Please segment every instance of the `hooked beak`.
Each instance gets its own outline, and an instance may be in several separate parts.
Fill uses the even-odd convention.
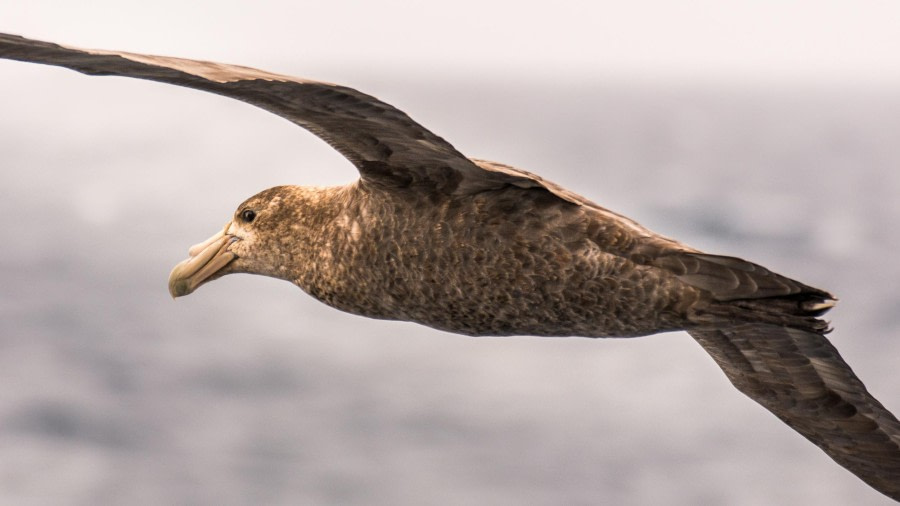
[[[233,261],[238,256],[229,250],[229,246],[240,239],[227,233],[230,222],[219,232],[202,243],[192,246],[189,250],[189,258],[176,265],[170,274],[168,284],[169,291],[173,298],[190,294],[212,276]]]

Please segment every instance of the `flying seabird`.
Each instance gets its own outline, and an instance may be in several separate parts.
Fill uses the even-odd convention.
[[[637,336],[684,329],[704,347],[736,387],[826,452],[829,456],[883,494],[900,501],[900,423],[864,386],[824,335],[831,329],[819,317],[835,305],[833,295],[738,258],[704,253],[661,235],[536,175],[507,165],[468,158],[398,109],[351,88],[233,65],[122,52],[79,49],[0,33],[0,58],[66,67],[90,75],[114,75],[152,80],[211,92],[244,101],[285,118],[321,137],[355,165],[361,177],[350,185],[324,188],[281,185],[264,191],[240,204],[228,224],[211,238],[189,249],[189,258],[173,268],[168,284],[173,298],[190,294],[203,284],[229,273],[254,273],[288,280],[319,300],[338,309],[372,318],[405,320],[464,335],[608,336]]]

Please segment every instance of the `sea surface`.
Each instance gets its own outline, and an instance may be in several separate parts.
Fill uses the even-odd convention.
[[[165,290],[169,269],[186,256],[188,247],[219,230],[241,200],[276,184],[342,184],[356,177],[355,169],[324,143],[285,121],[235,101],[172,87],[2,62],[0,75],[0,503],[21,505],[178,504],[501,505],[692,504],[891,504],[732,386],[709,357],[686,333],[672,333],[634,339],[468,338],[408,323],[364,319],[326,307],[286,282],[248,275],[228,276],[174,302]],[[838,295],[830,338],[877,398],[900,414],[900,93],[880,89],[688,86],[516,79],[494,80],[400,77],[361,72],[342,81],[393,103],[471,156],[499,160],[540,174],[659,232],[713,253],[741,256]]]

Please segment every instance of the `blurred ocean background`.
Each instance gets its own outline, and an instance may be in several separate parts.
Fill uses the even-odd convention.
[[[276,184],[344,184],[358,176],[350,164],[312,135],[252,106],[204,93],[120,78],[90,78],[65,70],[0,60],[0,504],[31,505],[159,504],[524,505],[635,504],[891,504],[732,386],[709,357],[687,334],[671,333],[636,339],[466,338],[411,324],[363,319],[325,307],[286,282],[245,275],[225,277],[174,303],[166,291],[167,274],[190,247],[218,230],[244,198]],[[604,75],[560,76],[513,66],[494,73],[462,68],[345,65],[341,59],[308,65],[289,48],[235,49],[239,57],[207,53],[209,27],[200,45],[154,51],[222,60],[354,86],[402,109],[470,156],[502,161],[540,174],[659,232],[710,252],[737,255],[836,294],[841,302],[830,314],[835,330],[829,337],[877,398],[900,413],[900,225],[900,90],[889,81],[692,79],[614,78]],[[151,51],[92,20],[90,36],[0,21],[0,30],[84,46]],[[226,48],[240,46],[221,33]]]

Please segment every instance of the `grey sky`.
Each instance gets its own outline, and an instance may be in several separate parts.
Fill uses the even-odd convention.
[[[310,65],[347,64],[433,72],[459,71],[530,75],[534,78],[604,76],[626,79],[651,79],[851,83],[887,83],[900,81],[900,3],[888,1],[716,1],[672,2],[659,0],[533,3],[468,0],[441,3],[394,0],[380,2],[315,0],[311,1],[123,2],[108,0],[84,3],[40,0],[27,2],[7,2],[0,6],[0,29],[37,38],[65,41],[79,45],[125,49],[259,63],[258,53],[267,54],[271,61],[307,61]]]

